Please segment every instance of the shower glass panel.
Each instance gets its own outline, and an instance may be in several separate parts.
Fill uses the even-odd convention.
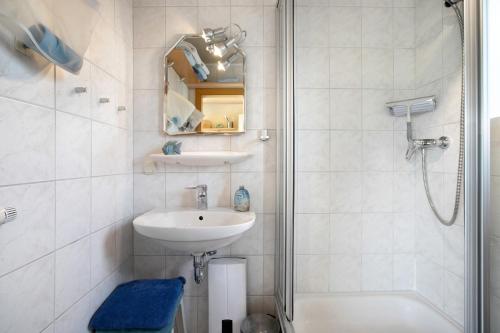
[[[464,93],[462,88],[463,48],[463,1],[457,0],[372,1],[294,1],[293,89],[295,125],[293,129],[295,155],[294,242],[294,332],[331,330],[368,332],[370,323],[380,328],[402,326],[413,332],[463,332],[465,320],[465,226],[461,158],[464,138],[462,110]],[[400,309],[415,303],[428,314],[425,320],[405,323],[403,314],[383,323],[391,309]],[[350,323],[348,306],[354,304],[361,309],[379,302],[380,322],[369,321],[363,331],[363,310]],[[394,117],[386,103],[405,101],[410,115]],[[435,102],[431,112],[415,112],[409,101],[429,100],[430,96]],[[311,317],[313,313],[325,313],[324,317]],[[374,292],[381,298],[365,298]],[[420,312],[416,309],[410,311],[416,318]],[[343,317],[343,322],[334,322],[336,317]],[[310,311],[317,305],[318,311]]]

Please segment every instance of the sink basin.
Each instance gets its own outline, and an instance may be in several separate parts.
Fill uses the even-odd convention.
[[[254,212],[239,212],[226,208],[213,208],[215,209],[201,210],[192,209],[180,210],[155,209],[135,218],[133,222],[134,227],[137,232],[142,235],[160,242],[166,247],[176,251],[185,252],[196,255],[222,248],[232,243],[238,239],[248,230],[254,225],[256,217]]]

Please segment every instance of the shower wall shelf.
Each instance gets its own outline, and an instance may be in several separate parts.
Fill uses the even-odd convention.
[[[184,152],[178,155],[151,154],[150,157],[153,161],[160,162],[167,164],[173,164],[189,166],[213,166],[233,164],[238,163],[250,157],[252,155],[247,152],[223,151],[215,151],[213,152]]]
[[[407,116],[409,110],[411,114],[435,111],[437,103],[437,97],[432,95],[433,96],[427,96],[388,102],[386,105],[390,112],[394,116]]]

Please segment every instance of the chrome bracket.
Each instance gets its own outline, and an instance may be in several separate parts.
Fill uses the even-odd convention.
[[[21,41],[16,38],[14,38],[13,43],[13,48],[25,56],[31,56],[33,52],[25,43]]]

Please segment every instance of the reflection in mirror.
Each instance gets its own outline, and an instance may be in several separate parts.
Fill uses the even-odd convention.
[[[167,52],[164,59],[165,73],[165,90],[163,106],[164,129],[169,135],[190,134],[236,134],[245,132],[245,54],[238,45],[245,39],[246,32],[241,30],[237,24],[227,28],[209,29],[204,29],[202,35],[185,35]]]
[[[244,102],[243,89],[200,89],[199,98],[197,95],[197,108],[199,105],[199,109],[205,116],[201,124],[201,132],[206,133],[237,132],[244,132]]]

